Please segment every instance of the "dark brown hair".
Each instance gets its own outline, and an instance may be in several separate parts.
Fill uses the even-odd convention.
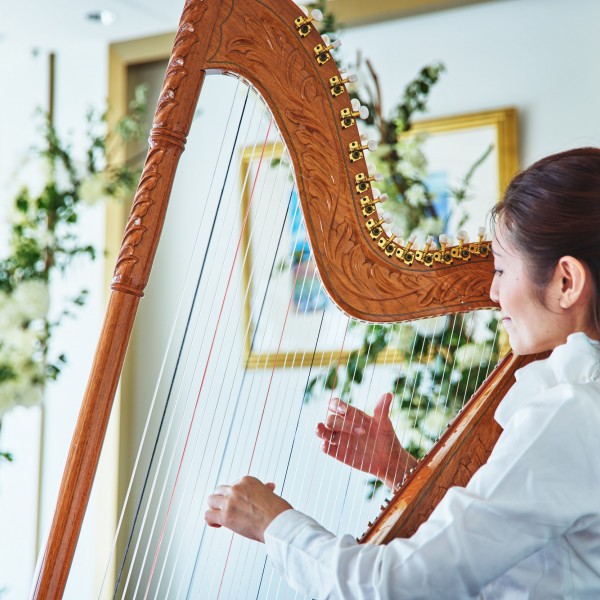
[[[600,307],[598,302],[600,287],[600,149],[590,147],[576,149],[549,156],[535,163],[517,175],[509,185],[502,200],[493,208],[492,215],[496,223],[500,221],[509,233],[511,241],[524,257],[529,267],[530,276],[542,295],[544,288],[552,277],[559,259],[564,256],[571,256],[584,262],[590,269],[594,287],[594,312],[596,329],[600,332]]]

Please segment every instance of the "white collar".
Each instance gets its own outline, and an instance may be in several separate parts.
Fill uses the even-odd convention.
[[[555,348],[552,353],[547,359],[536,361],[518,370],[515,375],[517,382],[509,391],[496,410],[495,419],[503,427],[518,409],[526,405],[528,400],[533,398],[544,390],[562,383],[584,383],[600,379],[600,342],[589,339],[582,331],[568,336],[566,343]]]

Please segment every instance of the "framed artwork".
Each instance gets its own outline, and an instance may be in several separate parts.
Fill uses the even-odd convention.
[[[242,205],[241,213],[247,221],[244,225],[241,251],[245,257],[242,269],[242,286],[247,290],[244,301],[243,316],[246,334],[244,342],[247,368],[284,368],[328,365],[338,360],[345,365],[351,351],[360,346],[364,338],[363,327],[355,327],[329,300],[320,285],[317,271],[311,256],[298,199],[282,143],[272,143],[263,148],[244,148],[241,159]],[[481,157],[486,156],[471,177],[468,196],[461,204],[461,211],[467,214],[461,227],[474,236],[480,226],[486,225],[488,211],[498,199],[518,167],[517,138],[517,115],[514,107],[416,122],[407,135],[422,135],[424,139],[422,147],[428,162],[428,185],[441,203],[445,202],[448,215],[448,233],[454,233],[456,208],[446,191],[460,184],[469,170]],[[266,224],[266,230],[275,232],[269,241],[253,239],[252,222]],[[268,190],[269,200],[262,204],[252,199],[257,190]],[[388,351],[380,352],[377,362],[394,363],[396,358]],[[277,166],[260,167],[266,155],[268,164]],[[275,251],[275,260],[267,258]],[[273,249],[276,236],[278,248]],[[339,339],[345,340],[342,349]]]
[[[428,165],[428,186],[442,204],[447,201],[448,233],[453,234],[460,228],[466,229],[474,237],[479,226],[487,226],[488,211],[499,199],[519,167],[517,136],[517,112],[515,108],[493,110],[414,122],[407,136],[423,136],[423,149]],[[477,164],[469,183],[467,198],[461,203],[460,210],[447,198],[449,189],[459,187],[470,169]],[[458,222],[459,214],[467,217],[461,227]]]

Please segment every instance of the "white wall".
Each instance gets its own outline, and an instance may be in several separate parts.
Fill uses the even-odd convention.
[[[523,166],[544,155],[576,146],[600,144],[600,120],[597,109],[600,92],[600,75],[596,67],[596,59],[600,54],[600,37],[596,34],[600,18],[600,4],[594,0],[577,0],[567,3],[557,0],[501,0],[387,23],[348,30],[341,35],[344,56],[354,61],[356,48],[362,48],[363,56],[370,58],[383,84],[385,105],[389,110],[401,96],[404,85],[414,77],[425,63],[442,60],[448,68],[431,94],[428,118],[508,106],[518,107],[520,121],[520,151]]]
[[[579,145],[600,143],[600,118],[597,113],[600,81],[594,58],[600,55],[600,37],[597,33],[600,16],[600,4],[595,0],[502,0],[348,31],[342,35],[344,53],[351,59],[357,46],[371,59],[380,76],[388,109],[400,96],[404,86],[426,62],[443,59],[448,69],[431,95],[429,116],[440,116],[514,105],[519,110],[521,163],[526,164],[543,155]],[[7,587],[3,600],[26,597],[33,569],[35,536],[35,502],[31,500],[37,493],[37,467],[39,412],[17,411],[4,421],[0,448],[12,450],[16,456],[15,464],[0,467],[0,588]],[[69,323],[56,342],[64,345],[70,361],[58,385],[49,390],[42,520],[46,525],[49,521],[79,403],[84,388],[100,322],[102,291],[100,261],[92,269],[82,264],[70,282],[57,282],[56,290],[77,289],[82,281],[95,292],[77,324]],[[4,209],[9,197],[10,181],[20,158],[36,139],[32,116],[35,106],[46,106],[47,71],[47,49],[33,57],[31,45],[12,40],[0,44],[0,72],[3,78],[3,93],[0,97],[0,209]],[[73,45],[59,41],[53,48],[57,54],[56,123],[62,133],[72,131],[79,144],[87,106],[102,105],[106,92],[106,46],[98,41]],[[86,218],[82,234],[100,245],[104,226],[101,214],[95,212]],[[85,580],[89,573],[83,565],[74,571],[79,578],[73,597],[86,598]]]

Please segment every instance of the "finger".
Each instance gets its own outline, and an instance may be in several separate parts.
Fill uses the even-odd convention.
[[[207,504],[211,509],[216,510],[221,510],[224,497],[221,495],[219,495],[214,494],[209,496],[207,500]]]
[[[228,493],[231,487],[232,486],[226,485],[218,485],[215,489],[213,495],[217,495],[224,496]]]
[[[393,399],[393,395],[390,393],[384,393],[379,399],[376,404],[374,408],[374,415],[377,420],[379,420],[384,416],[388,416]]]
[[[270,483],[266,483],[265,485],[270,491],[274,492],[274,491],[276,487],[275,483],[268,482]]]
[[[349,415],[342,417],[332,413],[328,414],[326,420],[325,426],[329,429],[338,432],[359,435],[365,433],[364,418],[357,410],[353,417]]]
[[[219,522],[219,518],[221,515],[220,511],[209,510],[205,512],[205,520],[208,525],[215,528],[219,528],[222,527],[221,523]]]
[[[328,406],[328,410],[335,412],[341,415],[346,415],[349,405],[338,398],[334,398],[329,401]]]
[[[326,454],[330,456],[334,456],[335,457],[339,451],[339,449],[337,445],[330,442],[326,440],[324,440],[321,445],[321,450]]]

